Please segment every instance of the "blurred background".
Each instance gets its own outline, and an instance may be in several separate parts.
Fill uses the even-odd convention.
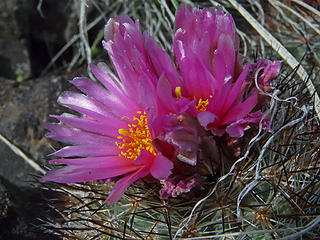
[[[304,72],[298,73],[292,81],[308,81],[306,93],[315,94],[319,84],[320,48],[320,1],[316,0],[301,1],[297,0],[267,0],[199,1],[161,0],[154,1],[124,0],[2,0],[0,6],[0,152],[0,239],[55,239],[36,230],[44,217],[53,214],[46,199],[52,193],[42,188],[38,180],[47,170],[47,155],[59,147],[59,143],[52,142],[45,138],[44,124],[49,121],[49,114],[60,114],[63,110],[55,101],[62,91],[72,88],[68,81],[75,76],[88,76],[88,63],[108,62],[108,56],[102,47],[103,27],[109,18],[125,13],[134,19],[139,19],[143,30],[147,29],[160,45],[169,52],[174,32],[174,14],[180,3],[201,7],[212,7],[219,6],[233,15],[240,37],[240,51],[245,59],[267,57],[273,60],[283,60],[285,71],[289,72],[300,63]],[[277,44],[272,37],[280,41]]]

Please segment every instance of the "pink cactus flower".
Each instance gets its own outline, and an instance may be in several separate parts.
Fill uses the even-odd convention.
[[[158,76],[167,76],[160,80],[158,91],[159,100],[170,111],[176,114],[176,118],[172,116],[157,119],[157,138],[168,143],[173,146],[177,159],[195,167],[197,163],[199,148],[206,130],[210,132],[213,136],[218,137],[225,136],[226,144],[243,136],[245,131],[249,130],[253,126],[258,126],[261,120],[264,129],[270,130],[268,117],[263,117],[267,98],[263,96],[256,86],[254,78],[257,72],[257,80],[260,90],[267,91],[272,90],[271,81],[279,74],[280,66],[280,61],[259,60],[256,64],[249,63],[244,69],[240,60],[238,49],[238,38],[236,34],[234,22],[230,14],[225,14],[218,9],[193,9],[186,6],[181,6],[176,13],[176,29],[173,46],[173,50],[178,70],[174,68],[169,56],[153,44],[149,44],[147,49],[150,59],[158,71]],[[195,117],[199,122],[192,121],[191,116]],[[236,155],[240,154],[240,150],[236,149]]]
[[[158,114],[165,111],[156,101],[156,89],[154,85],[157,81],[157,77],[151,70],[153,66],[149,62],[143,43],[143,37],[139,29],[139,25],[126,16],[110,20],[106,26],[106,32],[104,44],[112,59],[118,74],[120,81],[113,75],[105,64],[101,63],[96,66],[92,65],[91,69],[96,78],[104,85],[102,86],[87,78],[76,78],[70,82],[84,93],[65,92],[58,98],[58,103],[80,113],[80,116],[69,114],[63,114],[59,116],[52,116],[61,122],[57,124],[53,123],[47,124],[46,128],[50,131],[48,137],[71,145],[63,148],[52,154],[60,158],[49,161],[53,164],[64,164],[68,166],[49,171],[43,178],[44,180],[64,183],[93,181],[121,177],[116,183],[106,202],[112,204],[119,200],[126,189],[134,182],[150,174],[157,179],[166,179],[171,173],[173,163],[153,147],[152,142],[154,135],[151,123]]]
[[[187,98],[194,102],[195,109],[194,113],[197,117],[199,122],[206,130],[210,130],[214,136],[221,136],[226,133],[233,137],[239,138],[243,136],[246,126],[253,124],[258,125],[263,115],[260,109],[256,109],[258,102],[258,90],[254,87],[249,93],[246,88],[249,82],[254,84],[254,79],[249,77],[250,68],[264,72],[260,76],[259,81],[262,85],[263,89],[270,85],[270,82],[278,75],[280,67],[280,61],[271,62],[264,60],[252,67],[250,63],[243,69],[240,60],[238,50],[238,39],[235,30],[234,22],[230,14],[225,14],[219,10],[204,9],[200,10],[182,6],[179,9],[176,15],[176,31],[173,46],[174,55],[183,80],[181,88],[176,88],[176,93],[179,98]]]

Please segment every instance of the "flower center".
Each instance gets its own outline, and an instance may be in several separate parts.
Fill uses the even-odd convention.
[[[156,153],[152,145],[151,135],[148,126],[147,121],[147,117],[145,112],[138,111],[138,116],[134,116],[132,120],[132,124],[128,124],[129,129],[124,129],[122,128],[118,130],[120,135],[116,138],[120,140],[115,143],[122,152],[118,156],[124,157],[128,159],[135,160],[140,154],[140,150],[144,149],[148,151],[152,154],[156,156]]]
[[[202,112],[207,110],[207,107],[209,103],[209,99],[204,100],[203,101],[201,97],[197,102],[196,109],[199,111],[197,112]],[[212,97],[211,95],[210,98]]]
[[[196,107],[196,109],[199,111],[197,112],[202,112],[207,110],[207,107],[209,103],[209,99],[213,97],[211,95],[208,99],[204,100],[203,101],[201,97],[197,102]],[[179,100],[181,97],[182,96],[181,91],[181,87],[176,87],[175,90],[175,94],[177,99]],[[197,98],[195,97],[195,95],[193,99]]]

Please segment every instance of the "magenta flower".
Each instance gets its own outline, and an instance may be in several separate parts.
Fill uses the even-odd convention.
[[[92,65],[91,69],[96,78],[100,80],[104,87],[87,78],[77,78],[70,82],[84,93],[65,92],[58,98],[58,103],[80,113],[80,116],[69,114],[64,114],[60,116],[52,116],[61,122],[57,124],[49,123],[46,127],[50,132],[47,137],[72,145],[62,148],[51,155],[63,158],[51,160],[51,164],[67,164],[65,167],[49,171],[44,177],[45,180],[63,183],[93,181],[121,177],[115,185],[106,202],[110,204],[116,202],[133,182],[150,174],[157,179],[164,179],[170,175],[174,164],[154,148],[152,144],[154,133],[151,124],[156,116],[164,110],[159,107],[156,101],[157,97],[154,85],[157,80],[156,76],[150,72],[151,66],[144,51],[142,36],[138,24],[133,23],[131,19],[125,16],[115,20],[111,19],[106,26],[106,32],[104,44],[112,59],[120,79],[120,81],[112,74],[106,65],[101,63],[96,66]]]
[[[246,90],[247,82],[254,84],[253,78],[249,78],[249,70],[251,68],[263,67],[258,71],[263,71],[265,76],[260,82],[265,86],[270,84],[270,81],[279,74],[280,63],[276,61],[272,63],[263,61],[256,66],[252,67],[250,63],[243,69],[239,58],[238,47],[238,41],[233,20],[230,14],[225,14],[217,9],[212,10],[208,9],[196,10],[182,5],[179,9],[176,15],[176,31],[173,46],[174,53],[183,81],[181,88],[176,88],[176,92],[178,99],[183,97],[194,101],[195,108],[194,113],[197,117],[200,124],[207,130],[211,130],[212,134],[216,136],[221,136],[226,133],[231,137],[239,138],[243,136],[245,130],[251,124],[258,124],[262,116],[262,112],[255,108],[258,102],[258,90],[254,87],[251,92]]]
[[[205,145],[209,148],[214,148],[214,139],[208,146],[208,141],[204,144],[204,137],[208,129],[214,137],[224,136],[225,142],[228,145],[244,135],[244,132],[254,126],[258,126],[263,116],[263,109],[266,103],[266,98],[261,96],[260,92],[257,88],[254,81],[255,73],[258,73],[257,83],[261,89],[267,91],[271,90],[271,81],[278,75],[280,67],[280,61],[262,60],[255,64],[250,63],[243,69],[238,52],[238,41],[233,20],[230,14],[225,14],[218,9],[192,9],[186,6],[181,6],[178,10],[176,16],[176,29],[173,46],[173,50],[178,69],[175,69],[167,54],[150,44],[147,49],[151,60],[158,70],[158,76],[166,76],[166,81],[161,78],[158,85],[163,87],[158,89],[158,95],[160,102],[176,115],[165,116],[157,119],[157,138],[172,145],[177,159],[190,165],[195,166],[198,162],[198,153],[203,151],[199,145]],[[263,129],[270,130],[267,116],[262,122]],[[238,146],[234,151],[235,156],[240,153]],[[191,116],[195,116],[198,122],[193,121]],[[171,78],[167,76],[176,76]]]

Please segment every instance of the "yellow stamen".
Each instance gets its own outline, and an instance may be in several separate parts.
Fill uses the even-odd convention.
[[[135,160],[140,154],[140,150],[144,149],[148,151],[152,154],[156,156],[156,153],[152,145],[151,135],[148,126],[146,113],[139,111],[137,116],[133,117],[132,124],[128,124],[129,129],[119,129],[118,131],[121,136],[116,137],[121,141],[115,143],[122,152],[118,156],[124,157],[128,159]]]
[[[178,100],[180,99],[182,95],[181,92],[181,87],[176,87],[175,90],[175,94]]]
[[[207,110],[207,107],[209,103],[209,99],[204,100],[203,101],[201,97],[197,102],[196,109],[199,111],[197,112],[202,112]],[[212,96],[209,97],[212,98]]]
[[[128,136],[129,133],[128,132],[126,129],[120,129],[119,128],[118,133],[125,136]]]
[[[208,99],[204,100],[203,101],[201,97],[197,102],[196,107],[196,109],[199,111],[197,112],[202,112],[207,110],[207,107],[209,103],[209,98],[213,98],[212,97],[211,95]],[[179,100],[180,99],[182,95],[181,91],[181,87],[179,86],[175,88],[175,92],[176,98]],[[194,98],[196,98],[195,96]]]

